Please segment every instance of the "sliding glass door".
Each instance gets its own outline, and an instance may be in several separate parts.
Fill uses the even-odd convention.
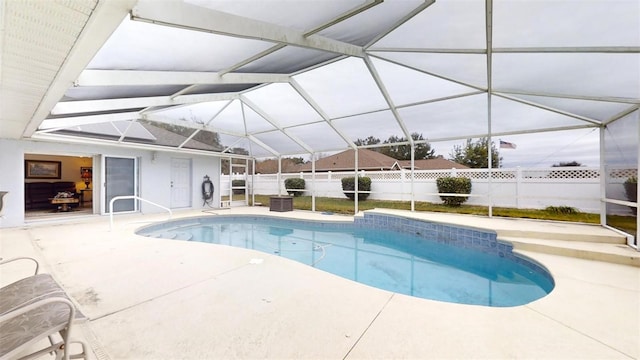
[[[126,196],[137,195],[137,162],[136,158],[118,157],[104,156],[105,184],[104,212],[109,214],[109,204],[112,199],[117,196]],[[133,212],[138,210],[138,201],[134,199],[122,199],[114,202],[113,207],[114,213],[119,212]]]

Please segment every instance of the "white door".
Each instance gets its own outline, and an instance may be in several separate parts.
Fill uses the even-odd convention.
[[[191,206],[191,160],[189,159],[171,158],[171,197],[170,208],[182,208]]]

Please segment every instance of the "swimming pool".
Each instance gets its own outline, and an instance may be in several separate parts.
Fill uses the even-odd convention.
[[[388,215],[366,214],[361,218],[355,218],[353,223],[291,220],[264,216],[209,216],[170,221],[141,228],[137,233],[145,236],[212,243],[252,249],[288,258],[351,280],[390,291],[423,298],[449,302],[497,307],[522,305],[543,297],[553,289],[554,281],[546,269],[536,262],[513,253],[510,244],[497,241],[495,233],[481,230],[421,221]]]

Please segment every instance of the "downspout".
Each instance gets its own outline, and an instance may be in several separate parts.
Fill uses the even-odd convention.
[[[278,157],[278,171],[277,180],[278,186],[277,184],[278,190],[278,196],[281,196],[281,174],[282,166],[281,161],[282,159],[280,155]]]
[[[316,154],[312,153],[312,204],[312,212],[316,212],[316,184],[315,179],[316,181],[315,166],[316,159],[315,158]]]
[[[607,175],[606,172],[605,159],[606,155],[605,148],[605,137],[606,125],[600,126],[599,139],[600,164],[599,169],[600,204],[600,225],[606,225],[607,223],[606,213],[607,209],[606,194],[606,179]]]
[[[255,158],[252,158],[252,162],[251,181],[251,200],[252,206],[255,206],[255,175],[256,165]]]
[[[486,37],[487,59],[487,105],[488,127],[488,140],[487,144],[488,160],[488,170],[489,174],[488,179],[488,215],[491,219],[493,210],[492,189],[492,179],[493,175],[492,166],[492,0],[486,0]]]
[[[358,174],[358,148],[354,149],[354,167],[355,171],[354,188],[354,215],[356,215],[357,214],[359,210],[358,205],[359,205],[358,200],[358,185],[359,181]]]
[[[411,170],[410,174],[411,178],[410,180],[411,202],[411,211],[413,212],[415,211],[415,207],[414,178],[414,171],[415,165],[414,167],[415,159],[415,144],[413,141],[411,144]],[[401,172],[401,176],[404,176],[403,172]]]

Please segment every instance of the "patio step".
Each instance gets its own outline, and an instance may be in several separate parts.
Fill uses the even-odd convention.
[[[582,241],[551,239],[545,239],[512,237],[507,236],[505,237],[499,237],[499,240],[507,241],[513,244],[515,250],[531,251],[549,254],[566,256],[583,259],[600,261],[625,265],[640,267],[640,252],[639,252],[623,243],[596,243],[589,241]]]

